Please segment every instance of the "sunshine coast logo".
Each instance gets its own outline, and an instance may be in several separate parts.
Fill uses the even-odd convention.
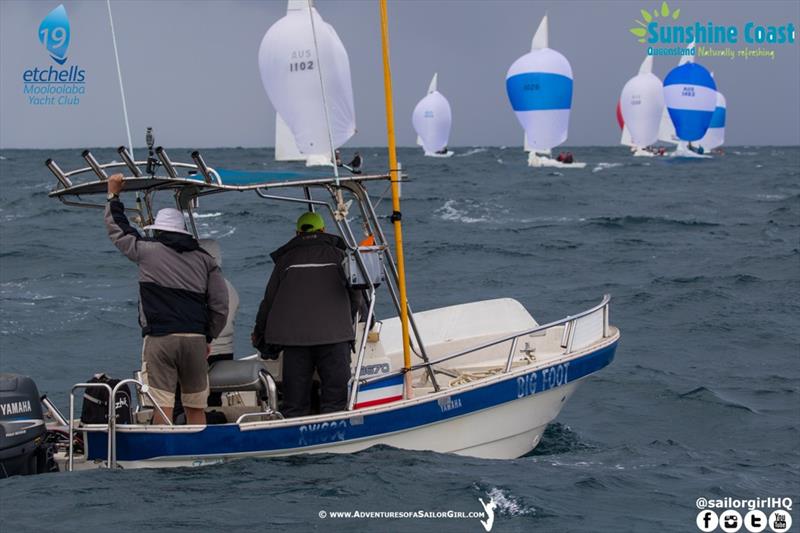
[[[24,70],[22,74],[23,92],[27,99],[29,105],[48,106],[79,105],[81,96],[85,95],[86,71],[80,68],[77,64],[66,67],[68,59],[67,53],[71,39],[70,22],[64,5],[60,5],[47,14],[38,27],[38,39],[48,52],[53,64],[45,66],[37,66]]]
[[[795,25],[790,22],[776,24],[750,21],[740,25],[718,24],[712,21],[683,24],[681,20],[681,9],[672,10],[665,0],[658,9],[640,9],[641,19],[635,19],[636,25],[628,30],[639,42],[648,44],[648,55],[695,55],[703,57],[750,58],[765,57],[774,59],[778,45],[791,45],[797,42]]]

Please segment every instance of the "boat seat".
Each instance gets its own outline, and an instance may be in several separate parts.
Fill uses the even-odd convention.
[[[277,389],[274,380],[268,371],[264,361],[257,359],[250,360],[224,360],[213,363],[209,369],[209,387],[211,392],[255,392],[259,400],[271,411],[277,411]]]
[[[261,360],[222,360],[212,364],[209,369],[209,385],[211,392],[242,392],[246,391],[261,392],[264,385],[262,380],[261,373],[269,373]]]

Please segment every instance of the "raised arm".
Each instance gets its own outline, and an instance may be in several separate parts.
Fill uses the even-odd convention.
[[[109,200],[106,206],[104,220],[110,240],[126,257],[135,262],[139,262],[139,242],[142,237],[136,229],[131,226],[125,214],[124,206],[118,196],[124,186],[122,174],[115,174],[108,178],[108,186]]]

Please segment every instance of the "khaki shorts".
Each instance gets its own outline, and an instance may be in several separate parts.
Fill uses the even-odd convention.
[[[181,384],[181,400],[185,407],[203,409],[207,407],[207,400],[209,392],[208,373],[208,365],[206,360],[207,346],[204,334],[171,334],[163,336],[146,336],[143,343],[142,356],[142,380],[149,388],[154,400],[163,408],[174,408],[176,385]]]

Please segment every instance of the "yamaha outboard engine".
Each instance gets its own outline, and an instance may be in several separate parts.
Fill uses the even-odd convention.
[[[53,470],[52,447],[46,443],[46,428],[38,389],[31,378],[17,374],[0,373],[0,478],[18,475],[36,474]]]

